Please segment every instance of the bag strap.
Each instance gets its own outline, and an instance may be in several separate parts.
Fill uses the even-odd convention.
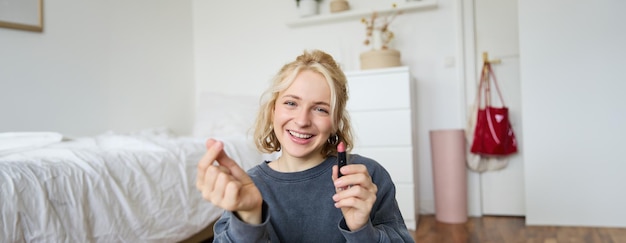
[[[483,86],[485,82],[485,76],[489,76],[489,72],[487,68],[488,63],[484,62],[483,65],[481,72],[481,74],[477,91],[475,103],[477,108],[477,110],[481,108],[482,108],[482,100]],[[485,99],[484,98],[486,104],[487,102],[486,97]],[[488,92],[488,89],[487,91],[484,92]]]
[[[489,62],[485,61],[483,65],[483,69],[482,69],[480,82],[476,99],[478,110],[481,106],[480,100],[483,90],[483,84],[484,86],[484,90],[485,94],[484,99],[486,107],[490,105],[491,98],[490,89],[490,77],[493,77],[493,80],[500,99],[502,103],[502,106],[505,106],[503,98],[493,71]],[[500,144],[501,142],[495,130],[493,123],[491,119],[487,119],[488,126],[491,136],[496,143]],[[490,109],[484,109],[487,113],[487,117],[491,117]]]
[[[498,95],[500,99],[502,106],[506,106],[504,102],[504,100],[500,89],[499,88],[497,80],[495,75],[493,71],[490,63],[488,63],[487,67],[488,67],[490,75],[493,79],[493,82],[495,86],[498,93]]]
[[[485,102],[486,107],[487,106],[491,105],[491,101],[490,84],[491,78],[493,78],[493,82],[496,88],[496,90],[500,99],[502,106],[506,106],[500,89],[496,78],[491,66],[491,65],[488,61],[483,62],[483,67],[481,72],[481,76],[478,89],[477,91],[476,100],[477,107],[480,108],[482,105],[481,100],[481,96]],[[483,93],[483,87],[484,89],[484,97],[482,97]]]

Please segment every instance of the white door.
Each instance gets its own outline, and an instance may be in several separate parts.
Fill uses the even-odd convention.
[[[500,59],[500,64],[491,64],[498,81],[506,105],[509,109],[512,126],[518,141],[522,141],[521,106],[521,90],[520,86],[517,5],[517,0],[474,0],[474,6],[476,73],[479,74],[482,67],[482,53],[487,52],[490,59]],[[480,195],[482,215],[506,215],[521,216],[525,215],[525,210],[523,162],[523,148],[520,144],[519,152],[515,155],[509,157],[509,164],[504,170],[484,172],[480,176]],[[467,84],[468,94],[475,98],[475,84]],[[497,96],[492,96],[492,102],[496,100]]]

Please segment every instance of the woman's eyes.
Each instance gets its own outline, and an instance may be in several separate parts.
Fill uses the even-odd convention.
[[[329,110],[327,108],[319,106],[315,106],[314,108],[313,106],[313,110],[317,112],[320,112],[325,114],[329,114]],[[295,107],[299,106],[298,105],[295,101],[286,101],[282,103],[286,105],[286,106]]]
[[[329,114],[328,110],[324,108],[320,107],[316,107],[315,110],[316,111],[321,112],[327,114]]]

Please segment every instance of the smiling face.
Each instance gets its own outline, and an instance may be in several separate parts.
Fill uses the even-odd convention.
[[[330,104],[331,96],[330,89],[326,80],[322,75],[316,72],[308,70],[304,70],[298,74],[292,84],[285,90],[279,93],[274,108],[273,125],[275,134],[282,147],[283,155],[304,160],[324,160],[321,150],[332,132],[331,108]]]
[[[348,100],[348,93],[347,80],[343,72],[331,55],[319,50],[311,51],[305,51],[293,61],[284,65],[272,79],[272,83],[262,95],[261,104],[255,124],[254,134],[255,146],[263,153],[288,152],[283,154],[297,159],[317,155],[317,151],[321,152],[323,158],[337,154],[336,144],[327,141],[331,133],[346,145],[346,151],[350,151],[353,145],[353,139],[350,118],[345,108]],[[294,115],[295,111],[306,109],[307,113],[306,120],[311,124],[301,124],[294,121],[301,118]],[[303,163],[299,164],[315,165],[315,161],[308,161],[312,164]],[[324,112],[324,105],[330,108]],[[291,101],[287,102],[286,97],[291,97]],[[308,166],[298,166],[302,169]]]

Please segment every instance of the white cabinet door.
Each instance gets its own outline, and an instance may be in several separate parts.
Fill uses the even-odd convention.
[[[410,110],[405,109],[403,110],[393,110],[369,112],[355,112],[351,113],[352,123],[355,131],[360,131],[354,134],[356,140],[355,147],[358,146],[370,147],[375,146],[392,146],[405,145],[410,146],[412,143],[411,138],[411,115]]]
[[[360,154],[375,160],[381,164],[390,174],[394,183],[406,183],[413,184],[414,180],[413,171],[413,159],[412,155],[413,151],[409,145],[404,147],[366,148],[356,146],[352,152],[356,154]]]
[[[369,111],[382,110],[391,108],[396,109],[410,109],[410,92],[408,71],[403,72],[375,73],[369,71],[359,75],[350,76],[349,85],[349,100],[346,108],[351,111],[361,111],[365,110]],[[406,68],[395,68],[402,70],[409,70]]]

